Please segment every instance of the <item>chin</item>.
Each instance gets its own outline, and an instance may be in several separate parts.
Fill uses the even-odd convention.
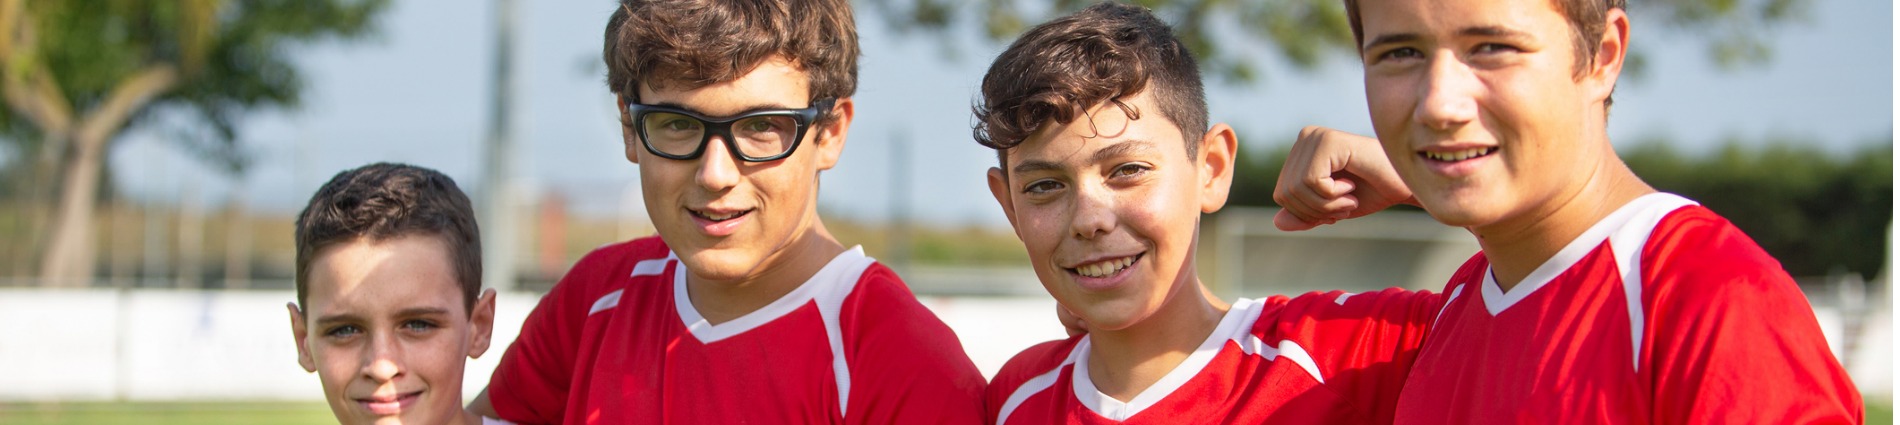
[[[755,268],[763,262],[764,256],[738,249],[701,249],[694,252],[678,252],[682,265],[698,277],[719,281],[742,279],[752,273]]]

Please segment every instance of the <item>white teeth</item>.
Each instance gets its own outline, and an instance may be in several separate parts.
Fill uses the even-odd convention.
[[[1427,158],[1439,161],[1452,162],[1461,161],[1490,153],[1494,149],[1489,147],[1482,147],[1450,152],[1422,152]]]
[[[1075,269],[1077,273],[1087,277],[1101,278],[1109,276],[1122,270],[1131,264],[1137,257],[1131,256],[1117,259],[1089,264],[1076,267]]]
[[[695,214],[707,219],[714,221],[724,221],[741,215],[744,212],[736,212],[724,215],[718,216],[711,215],[703,212],[695,211]]]

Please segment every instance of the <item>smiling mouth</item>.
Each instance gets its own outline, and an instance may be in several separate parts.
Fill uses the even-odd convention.
[[[1433,151],[1423,151],[1419,152],[1420,156],[1429,160],[1443,162],[1457,162],[1487,156],[1497,152],[1498,147],[1481,147],[1447,152]]]
[[[755,210],[751,209],[720,214],[713,214],[689,208],[688,210],[690,214],[696,217],[714,222],[721,222],[741,217],[747,215]]]
[[[414,400],[422,391],[418,391],[410,393],[386,397],[380,397],[360,398],[355,400],[360,403],[372,413],[378,415],[391,415],[400,414],[404,409],[402,405],[404,402]]]
[[[1143,257],[1145,253],[1129,256],[1081,265],[1073,268],[1065,268],[1071,273],[1090,278],[1103,278],[1115,275],[1126,269]]]

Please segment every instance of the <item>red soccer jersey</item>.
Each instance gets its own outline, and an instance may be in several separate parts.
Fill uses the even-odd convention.
[[[1446,303],[1408,379],[1398,406],[1397,424],[1519,423],[1524,424],[1739,424],[1860,423],[1860,396],[1826,345],[1810,305],[1780,265],[1725,219],[1679,196],[1658,193],[1641,197],[1599,221],[1508,292],[1499,289],[1482,252],[1471,260],[1448,282]]]
[[[800,287],[755,312],[716,326],[705,321],[687,298],[682,266],[659,238],[646,238],[600,248],[582,259],[539,303],[493,374],[487,394],[500,417],[518,423],[620,424],[695,423],[980,423],[983,380],[950,329],[921,305],[894,274],[854,248],[831,261]]]
[[[1400,386],[1440,300],[1433,293],[1392,290],[1354,295],[1338,291],[1236,302],[1213,331],[1184,362],[1126,403],[1097,392],[1088,372],[1090,342],[1086,335],[1040,344],[1024,351],[1007,363],[992,382],[986,399],[992,424],[1193,424],[1210,423],[1335,424],[1389,422]]]

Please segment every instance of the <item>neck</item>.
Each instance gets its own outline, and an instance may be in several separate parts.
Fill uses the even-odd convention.
[[[1604,162],[1571,191],[1553,201],[1489,226],[1469,228],[1478,238],[1480,246],[1491,265],[1492,271],[1501,289],[1509,291],[1581,234],[1619,208],[1637,198],[1656,191],[1643,182],[1618,159],[1611,151]]]
[[[1128,401],[1155,383],[1183,362],[1214,330],[1230,306],[1213,298],[1189,271],[1185,281],[1177,281],[1172,292],[1159,310],[1126,329],[1095,331],[1089,335],[1091,346],[1088,356],[1088,372],[1098,391],[1118,400]],[[1186,269],[1193,270],[1191,263]]]
[[[774,249],[750,272],[740,279],[728,280],[711,280],[689,272],[687,276],[687,295],[692,304],[708,322],[715,325],[733,320],[760,309],[801,286],[833,259],[844,252],[845,248],[835,239],[814,215],[811,224],[784,244]]]

